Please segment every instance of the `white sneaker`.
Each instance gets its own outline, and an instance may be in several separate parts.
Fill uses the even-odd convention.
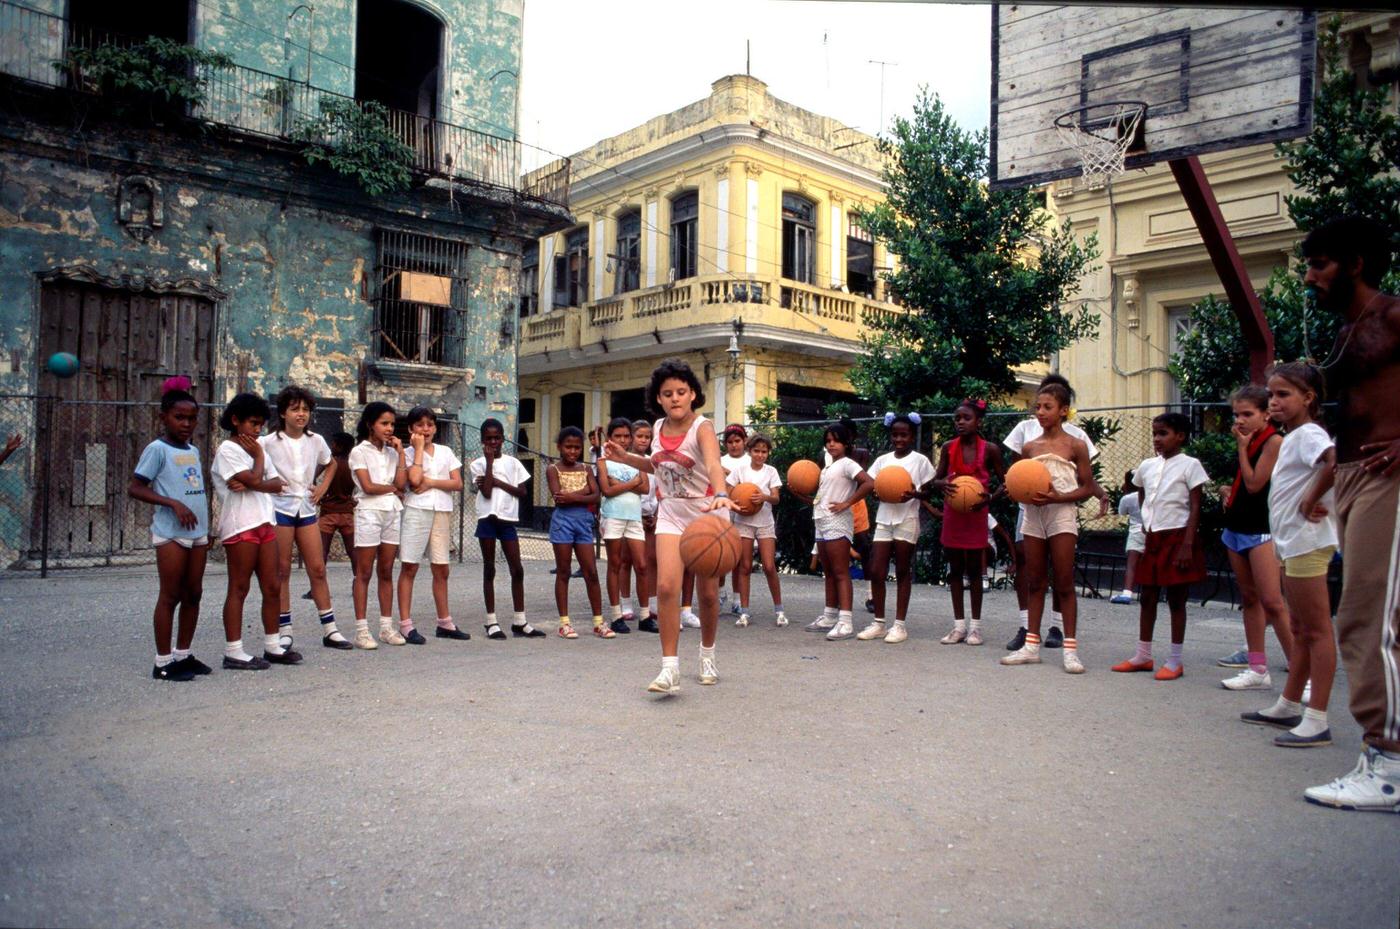
[[[1084,674],[1085,668],[1079,658],[1076,650],[1066,649],[1063,655],[1063,668],[1066,673],[1075,674]]]
[[[960,628],[956,625],[950,632],[940,639],[940,644],[958,644],[964,641],[967,637],[967,631],[965,627]]]
[[[874,621],[869,624],[856,635],[856,638],[861,641],[869,641],[878,638],[883,638],[886,633],[886,626],[884,622],[880,621]]]
[[[647,688],[649,692],[671,695],[680,692],[679,673],[675,668],[663,667],[660,673]]]
[[[834,641],[849,638],[854,635],[854,628],[850,620],[839,619],[826,635],[827,640]]]
[[[837,623],[837,617],[830,617],[824,613],[816,617],[818,618],[805,627],[806,631],[817,633],[823,633],[830,629]]]
[[[712,657],[702,657],[700,660],[700,666],[699,683],[703,685],[712,685],[717,683],[719,679],[718,677],[715,659]]]
[[[1221,687],[1234,691],[1259,690],[1272,690],[1271,676],[1267,671],[1261,674],[1249,668],[1245,669],[1233,677],[1222,681]]]
[[[750,622],[750,614],[747,612],[740,612],[735,622],[735,626],[740,628],[747,627]]]
[[[784,627],[788,625],[789,621],[784,612],[779,611],[775,615],[775,624],[779,627]]]
[[[1022,665],[1036,663],[1041,663],[1040,649],[1038,645],[1026,644],[1016,651],[1004,656],[1000,660],[1001,665]]]
[[[904,642],[907,638],[907,632],[905,623],[896,621],[885,636],[883,641],[888,644],[896,644]]]
[[[701,624],[699,617],[691,610],[682,611],[681,618],[681,625],[685,628],[700,628]]]
[[[1305,799],[1312,803],[1350,810],[1400,813],[1400,762],[1387,758],[1374,748],[1367,747],[1350,773],[1325,785],[1309,788],[1304,791]]]

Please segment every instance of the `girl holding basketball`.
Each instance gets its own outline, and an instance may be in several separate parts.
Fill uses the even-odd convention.
[[[828,426],[824,434],[825,448],[832,462],[822,470],[815,497],[794,493],[800,500],[813,505],[816,544],[824,575],[826,599],[822,621],[835,620],[826,637],[832,641],[848,638],[854,635],[852,616],[852,587],[850,565],[854,528],[852,509],[870,493],[874,485],[873,479],[850,456],[854,448],[854,435],[842,422]]]
[[[1053,587],[1058,596],[1065,630],[1063,663],[1065,672],[1077,675],[1085,670],[1077,654],[1077,603],[1074,592],[1073,575],[1078,528],[1076,504],[1092,496],[1104,495],[1091,473],[1089,446],[1063,429],[1071,404],[1069,390],[1061,383],[1044,383],[1037,392],[1035,414],[1042,434],[1024,444],[1023,456],[1043,463],[1051,477],[1051,489],[1037,493],[1031,503],[1022,505],[1022,526],[1029,597],[1028,628],[1023,646],[1000,659],[1003,666],[1040,663],[1041,624],[1050,569],[1053,561]]]
[[[956,436],[943,446],[933,487],[944,495],[943,519],[940,540],[949,565],[948,581],[954,616],[954,628],[940,640],[942,644],[966,643],[973,646],[982,645],[981,616],[983,595],[982,580],[986,547],[986,514],[991,476],[994,472],[1004,482],[1005,466],[1000,450],[981,436],[980,429],[986,410],[986,401],[978,399],[964,399],[955,410],[953,418]],[[981,488],[981,501],[965,513],[954,508],[950,499],[956,480],[963,477],[975,478]],[[970,627],[964,616],[963,593],[964,576],[968,582],[971,617]]]
[[[758,488],[760,507],[753,514],[739,514],[734,521],[742,541],[735,585],[738,615],[735,626],[746,627],[750,622],[749,601],[754,546],[757,546],[775,610],[775,624],[781,627],[789,624],[782,605],[781,589],[776,567],[776,545],[775,522],[772,508],[778,501],[782,481],[777,470],[767,463],[771,450],[771,441],[763,434],[756,434],[747,440],[745,460],[728,473],[727,483],[731,488],[741,484],[750,484]]]
[[[593,543],[593,524],[590,506],[598,503],[600,495],[593,470],[581,461],[584,448],[584,434],[577,426],[566,426],[558,433],[557,444],[560,458],[546,469],[546,478],[555,506],[551,519],[549,533],[556,563],[555,596],[559,619],[558,636],[575,640],[578,636],[571,623],[568,605],[568,589],[573,557],[577,556],[593,615],[593,633],[601,638],[615,638],[615,633],[604,623]]]
[[[696,411],[704,402],[703,388],[691,368],[681,360],[669,359],[653,370],[647,390],[648,405],[663,415],[655,424],[650,457],[634,454],[625,445],[607,440],[606,458],[628,464],[656,477],[658,504],[656,522],[657,592],[662,650],[662,670],[648,688],[650,692],[671,695],[679,692],[680,597],[684,567],[680,554],[681,536],[689,525],[706,512],[733,509],[725,489],[725,475],[720,463],[719,445],[712,424]],[[700,683],[708,686],[718,682],[714,648],[718,623],[718,578],[695,577],[701,616]]]
[[[929,485],[936,473],[928,457],[914,450],[915,428],[921,421],[918,413],[896,414],[887,412],[884,419],[893,451],[879,457],[869,469],[870,476],[876,479],[889,468],[903,468],[911,482],[897,503],[881,500],[876,513],[874,533],[866,575],[870,580],[874,610],[874,620],[856,636],[864,641],[882,638],[887,643],[895,644],[907,640],[906,619],[912,584],[912,559],[920,534],[920,502],[929,498]],[[897,592],[896,615],[894,625],[886,633],[886,584],[889,564],[892,554],[895,562]]]

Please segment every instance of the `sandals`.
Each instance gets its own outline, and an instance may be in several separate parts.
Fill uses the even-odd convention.
[[[616,634],[607,624],[596,624],[593,628],[593,634],[601,638],[608,639],[615,638]]]
[[[573,628],[571,623],[561,623],[558,628],[557,634],[561,637],[568,639],[574,639],[578,638],[578,634]]]

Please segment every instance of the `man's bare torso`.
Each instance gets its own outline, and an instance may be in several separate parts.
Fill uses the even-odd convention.
[[[1345,325],[1338,335],[1338,344],[1345,345],[1342,354],[1326,370],[1329,398],[1337,400],[1340,406],[1337,436],[1337,457],[1339,462],[1357,461],[1367,456],[1360,450],[1364,444],[1400,439],[1400,298],[1382,293],[1376,305],[1369,307],[1356,322]]]

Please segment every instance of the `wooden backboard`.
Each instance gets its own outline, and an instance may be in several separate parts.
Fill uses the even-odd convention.
[[[1072,109],[1112,100],[1139,100],[1147,103],[1144,150],[1129,153],[1124,164],[1131,169],[1170,159],[1300,136],[1311,130],[1317,23],[1313,11],[1246,8],[1209,9],[1132,6],[1063,6],[993,4],[990,154],[992,187],[1021,186],[1077,175],[1081,170],[1076,152],[1064,145],[1053,128],[1055,117]]]

